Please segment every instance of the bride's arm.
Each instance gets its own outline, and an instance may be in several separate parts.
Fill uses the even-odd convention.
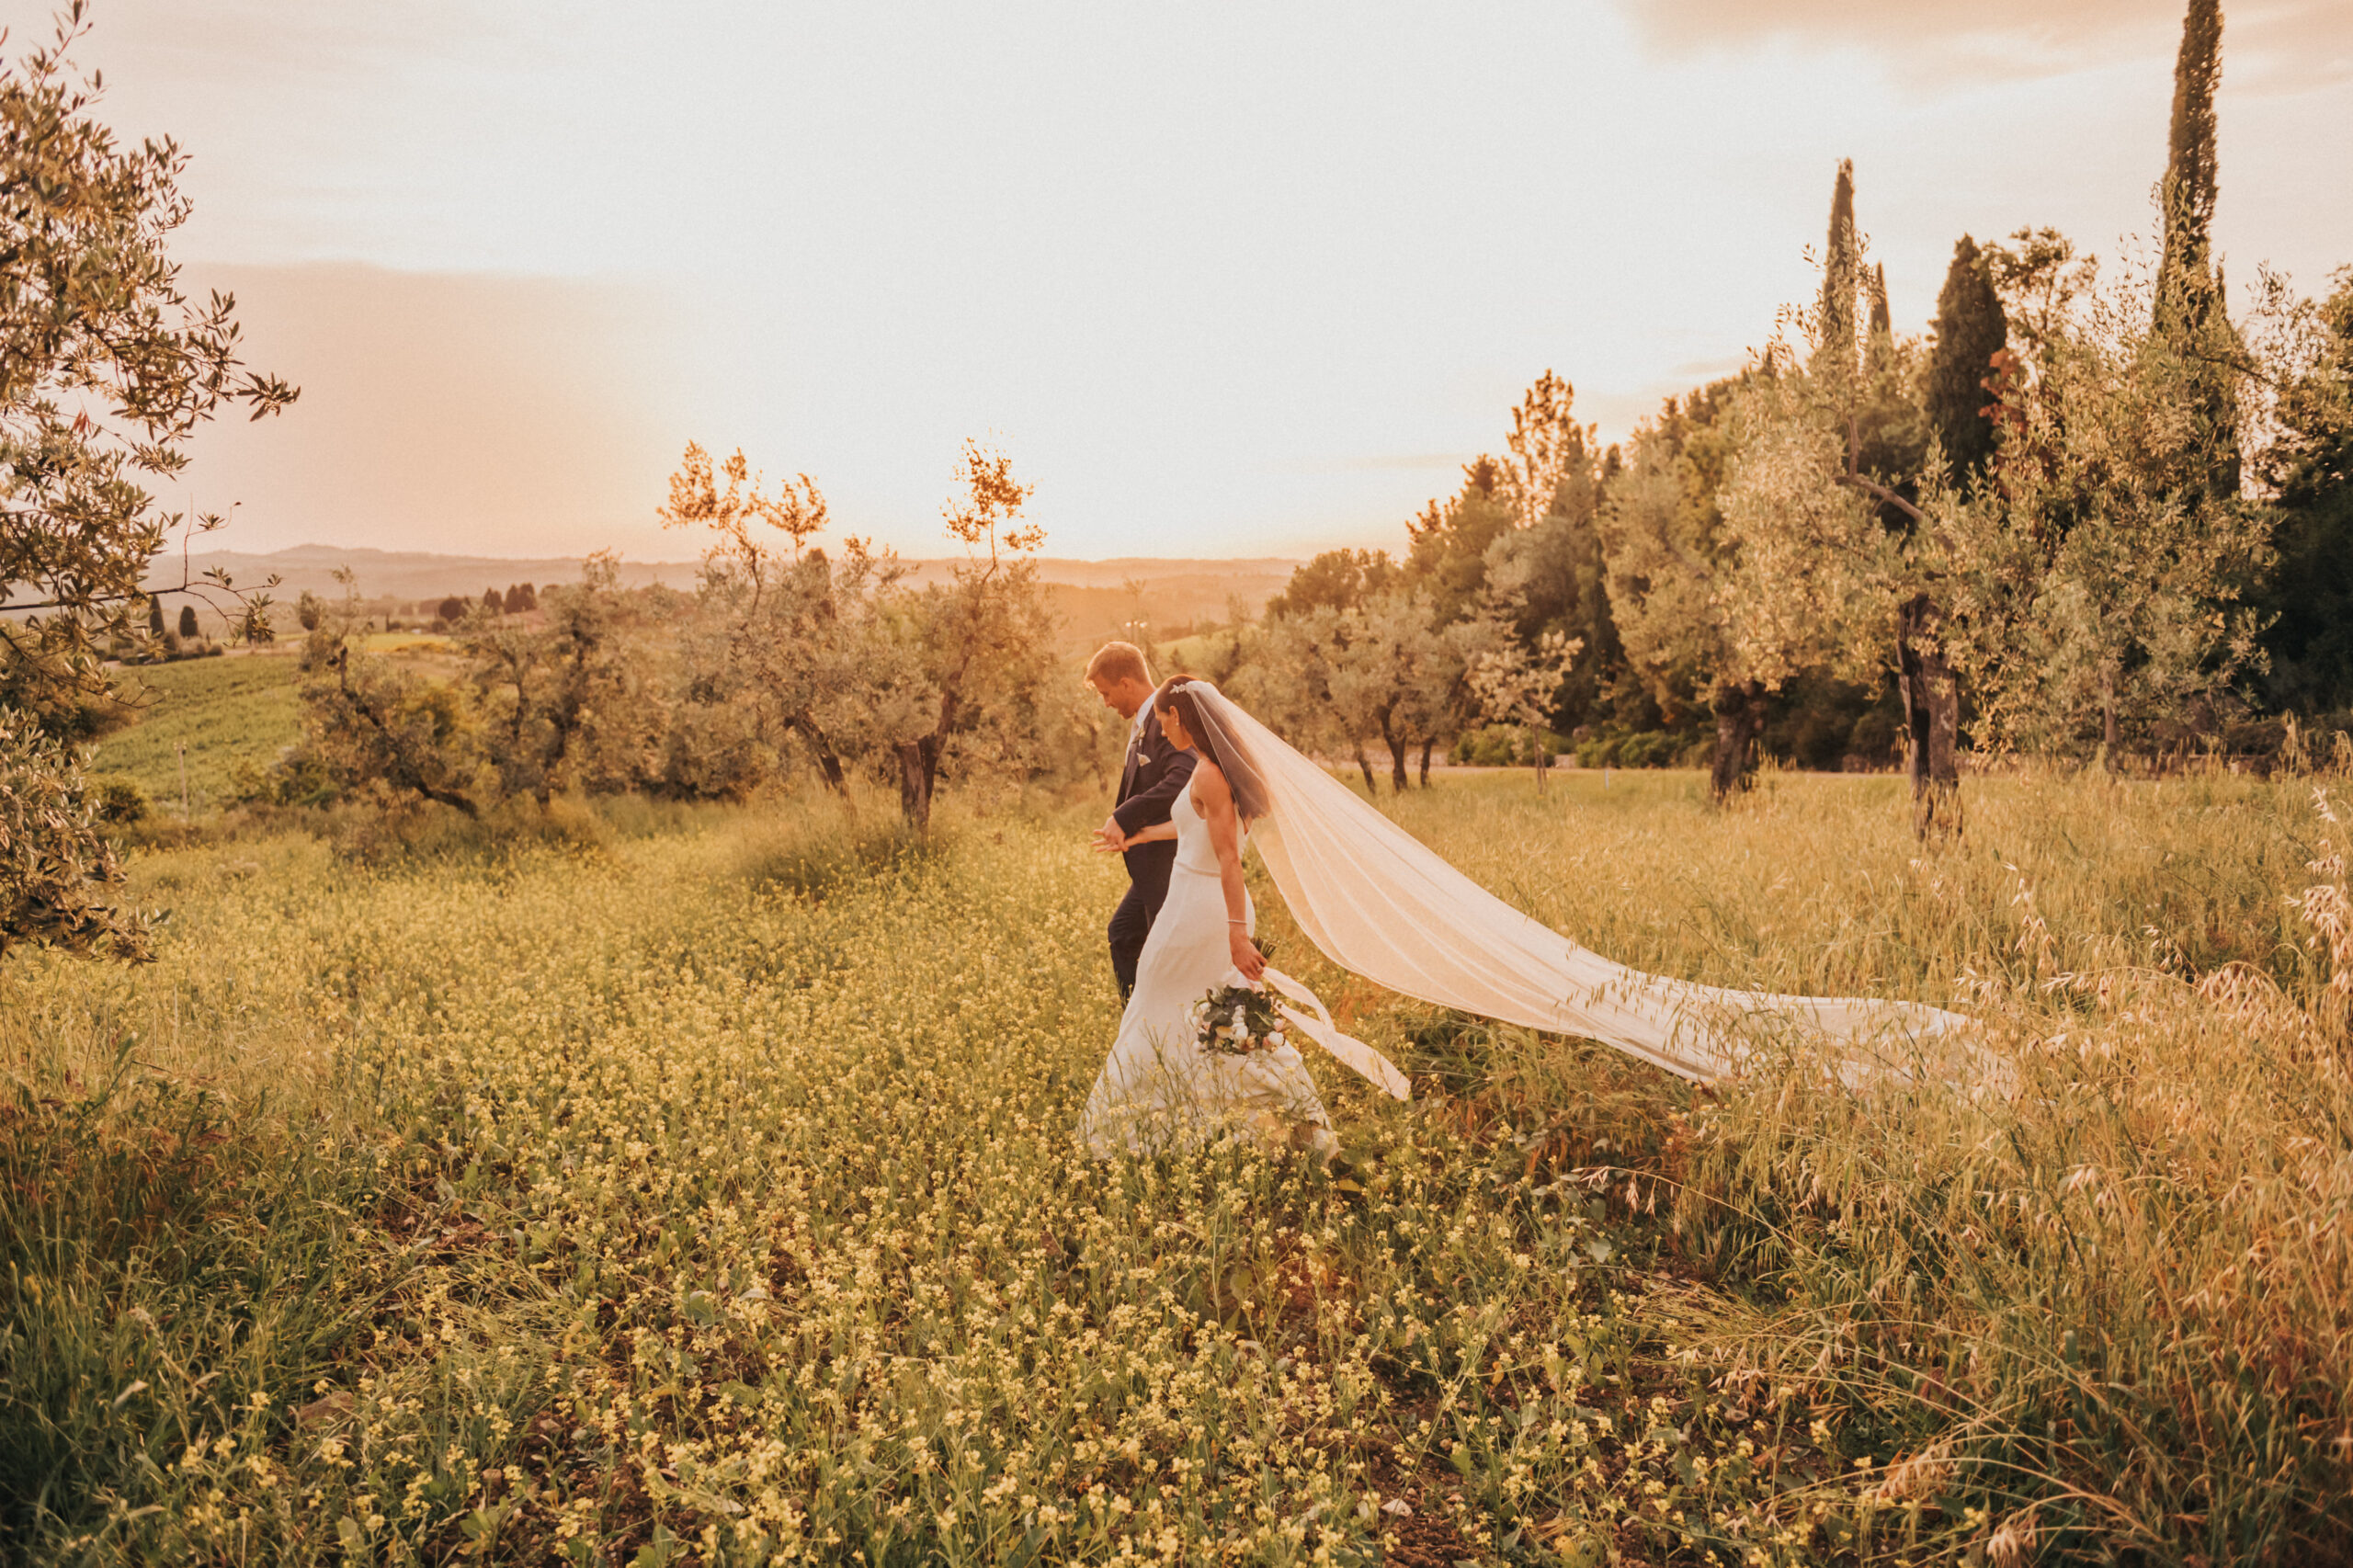
[[[1256,982],[1265,969],[1265,960],[1249,938],[1246,900],[1241,861],[1241,841],[1230,790],[1219,767],[1204,759],[1193,769],[1193,796],[1205,819],[1218,863],[1226,916],[1230,953],[1235,968],[1248,980]]]
[[[1165,820],[1142,828],[1120,840],[1115,847],[1122,850],[1150,842],[1175,840],[1177,835],[1177,828],[1173,821]]]

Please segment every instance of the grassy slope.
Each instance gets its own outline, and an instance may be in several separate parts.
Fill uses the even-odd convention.
[[[294,692],[295,660],[290,653],[186,661],[130,671],[128,685],[147,689],[147,705],[137,722],[98,743],[91,771],[125,776],[137,782],[159,809],[176,810],[181,799],[179,747],[185,744],[188,803],[199,815],[223,803],[234,767],[243,761],[264,767],[301,737],[300,708]]]
[[[2347,1522],[2326,1439],[2344,1426],[2345,1096],[2292,1006],[2200,999],[2167,969],[2270,976],[2304,994],[2328,967],[2287,908],[2320,830],[2296,785],[1992,780],[1972,786],[1970,840],[1923,853],[1887,780],[1781,777],[1731,813],[1707,811],[1689,775],[1565,776],[1542,801],[1515,774],[1460,779],[1392,809],[1476,877],[1602,951],[1670,972],[1745,985],[1946,996],[1965,971],[1986,1014],[2065,1071],[1981,1124],[1938,1096],[1877,1099],[1856,1118],[1798,1078],[1709,1107],[1609,1054],[1448,1017],[1333,974],[1272,915],[1282,959],[1427,1086],[1401,1108],[1315,1062],[1356,1167],[1346,1182],[1237,1151],[1106,1167],[1073,1156],[1068,1133],[1116,1020],[1097,932],[1118,873],[1078,849],[1089,814],[956,822],[924,853],[778,812],[624,810],[563,840],[358,863],[299,836],[145,856],[137,892],[176,911],[162,961],[135,972],[36,959],[1,975],[0,1055],[40,1090],[0,1122],[14,1332],[0,1343],[0,1528],[26,1531],[40,1487],[98,1560],[221,1554],[256,1536],[296,1562],[392,1540],[537,1562],[582,1539],[628,1557],[676,1537],[912,1562],[1110,1557],[1120,1542],[1271,1562],[1386,1550],[1391,1561],[1832,1558],[1982,1540],[2006,1511],[2063,1550],[2292,1561]],[[2153,1318],[2196,1278],[2214,1296],[2187,1339]],[[1687,1212],[1644,1173],[1679,1177],[1734,1206]],[[86,1108],[128,1037],[116,1114]],[[1611,1210],[1559,1175],[1608,1164]]]

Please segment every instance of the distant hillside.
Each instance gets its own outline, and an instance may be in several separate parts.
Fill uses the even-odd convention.
[[[269,553],[212,551],[191,554],[188,564],[197,574],[217,568],[227,571],[239,585],[257,585],[274,574],[282,580],[275,597],[290,599],[306,591],[329,598],[340,595],[333,573],[347,566],[354,573],[356,590],[362,598],[437,599],[457,593],[478,598],[485,587],[529,582],[536,585],[577,581],[581,571],[581,558],[516,559],[381,551],[369,548],[301,545]],[[694,584],[699,566],[690,562],[621,562],[621,581],[630,587],[659,583],[683,588]],[[179,581],[179,559],[160,557],[149,583],[159,585]]]
[[[1287,558],[1211,559],[1119,558],[1101,562],[1041,557],[1038,567],[1064,619],[1064,641],[1072,645],[1132,634],[1138,621],[1145,637],[1163,637],[1200,621],[1225,619],[1230,599],[1254,614],[1282,587],[1297,562]],[[425,603],[456,594],[477,599],[484,589],[526,582],[538,585],[578,580],[579,558],[526,559],[393,551],[358,547],[302,545],[269,553],[210,551],[189,557],[194,573],[224,569],[239,585],[257,585],[274,574],[281,580],[274,597],[287,602],[307,591],[327,598],[340,595],[333,572],[348,567],[360,597]],[[697,562],[624,560],[619,565],[623,585],[692,587],[700,569]],[[910,562],[916,582],[944,579],[956,562],[937,558]],[[149,579],[157,587],[178,581],[179,562],[166,556]]]

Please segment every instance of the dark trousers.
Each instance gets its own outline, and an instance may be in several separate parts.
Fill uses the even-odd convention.
[[[1154,854],[1147,850],[1131,852],[1126,857],[1131,885],[1112,915],[1108,931],[1113,970],[1123,1003],[1132,994],[1141,956],[1152,924],[1165,898],[1174,860],[1174,845],[1168,845],[1166,854]]]

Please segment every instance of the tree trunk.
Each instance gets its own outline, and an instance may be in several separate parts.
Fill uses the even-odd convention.
[[[1352,742],[1354,756],[1363,777],[1369,794],[1377,794],[1377,782],[1360,739]]]
[[[952,680],[942,690],[935,731],[914,741],[895,744],[894,749],[900,763],[902,808],[904,820],[920,833],[927,829],[939,761],[947,739],[952,733],[961,709],[960,696]]]
[[[1409,783],[1407,765],[1407,743],[1404,738],[1384,735],[1384,742],[1391,755],[1392,792],[1402,794],[1407,790]]]
[[[1899,606],[1897,626],[1898,676],[1907,738],[1907,771],[1912,788],[1915,834],[1924,839],[1939,828],[1958,833],[1961,824],[1956,754],[1958,723],[1958,678],[1936,630],[1941,615],[1927,596],[1919,595]]]
[[[1760,683],[1751,681],[1718,690],[1711,703],[1717,732],[1711,781],[1711,796],[1720,804],[1733,793],[1750,787],[1756,743],[1764,722],[1765,694]]]
[[[1420,787],[1425,790],[1428,789],[1432,755],[1435,743],[1434,737],[1425,737],[1421,744],[1418,772]]]
[[[1930,721],[1929,775],[1930,795],[1938,809],[1940,824],[1957,835],[1961,831],[1962,822],[1957,760],[1959,698],[1959,678],[1939,639],[1921,653]]]
[[[2102,748],[2105,766],[2111,774],[2121,771],[2120,743],[2120,726],[2119,714],[2115,667],[2112,664],[2103,667],[2101,677]]]
[[[850,801],[844,768],[829,739],[813,719],[803,712],[792,716],[788,722],[790,727],[801,735],[807,743],[827,785],[847,804]]]
[[[937,771],[938,743],[937,735],[898,744],[893,748],[899,761],[902,807],[905,822],[919,832],[927,831]]]

